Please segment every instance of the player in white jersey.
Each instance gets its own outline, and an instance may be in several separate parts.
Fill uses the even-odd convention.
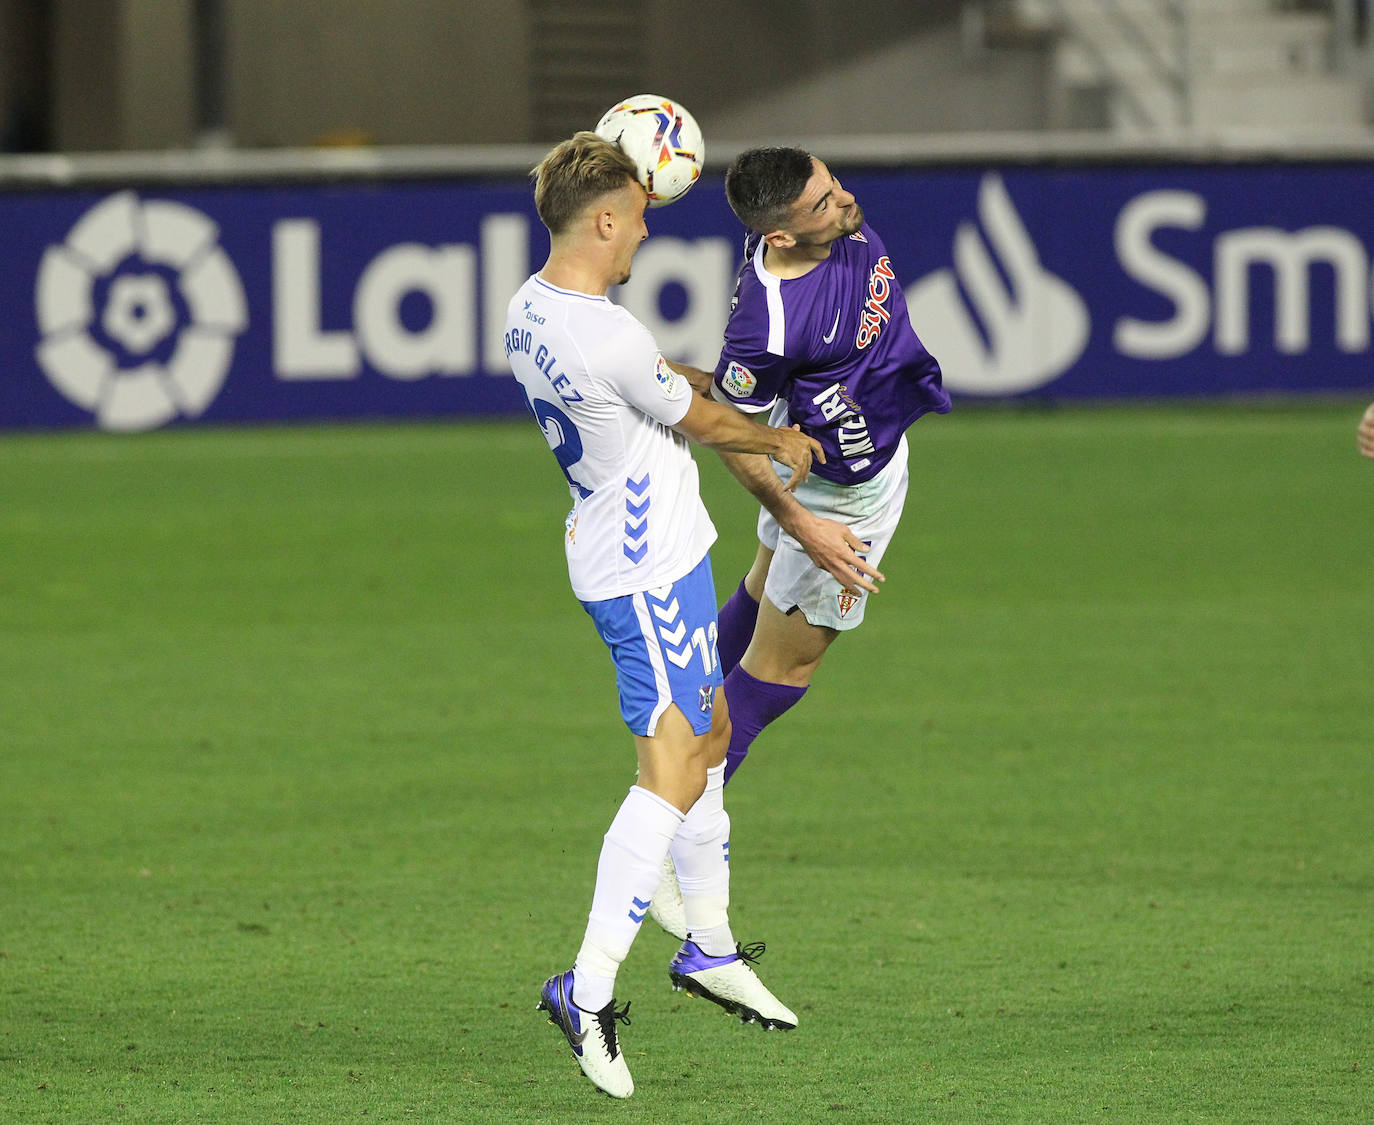
[[[545,981],[538,1005],[563,1032],[585,1075],[611,1096],[628,1097],[634,1087],[618,1043],[616,1023],[629,1020],[613,999],[615,978],[649,907],[665,856],[671,852],[685,897],[687,937],[668,969],[673,984],[769,1028],[792,1028],[797,1017],[764,986],[749,966],[760,950],[735,943],[729,924],[729,820],[722,797],[729,723],[716,648],[715,594],[707,553],[716,533],[701,501],[688,439],[718,451],[767,452],[803,480],[821,446],[795,429],[763,427],[693,392],[688,381],[706,374],[665,360],[647,329],[606,297],[608,287],[628,280],[631,260],[647,232],[643,216],[648,197],[635,178],[633,164],[618,148],[588,132],[554,147],[534,171],[536,208],[552,239],[549,258],[509,304],[505,345],[510,364],[568,482],[574,506],[566,522],[565,544],[571,583],[613,656],[623,718],[635,737],[639,774],[604,837],[588,923],[574,967]]]
[[[717,534],[699,497],[697,468],[683,439],[663,429],[680,422],[691,392],[688,383],[661,356],[650,333],[631,314],[605,297],[559,287],[537,274],[528,279],[513,299],[506,342],[509,360],[569,482],[574,506],[568,520],[565,544],[572,590],[583,602],[596,602],[659,587],[680,577],[704,557]]]

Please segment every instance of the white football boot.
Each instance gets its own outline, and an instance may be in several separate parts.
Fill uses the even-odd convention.
[[[562,1029],[584,1074],[602,1091],[612,1097],[627,1098],[633,1093],[634,1085],[618,1043],[616,1021],[629,1025],[628,1002],[619,1010],[615,1009],[613,1000],[595,1013],[577,1007],[572,998],[574,975],[570,970],[545,981],[537,1009],[549,1012],[548,1022]]]
[[[797,1016],[776,998],[756,975],[751,966],[765,950],[764,942],[754,943],[747,947],[737,945],[734,953],[721,957],[709,957],[695,943],[687,940],[669,965],[670,978],[675,988],[714,1002],[746,1023],[758,1021],[768,1030],[778,1029],[789,1030],[797,1026]]]

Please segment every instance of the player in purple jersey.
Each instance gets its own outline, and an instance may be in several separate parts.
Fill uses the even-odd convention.
[[[732,208],[750,232],[712,393],[743,411],[788,418],[820,441],[828,456],[811,490],[795,496],[786,492],[767,457],[722,454],[729,468],[763,504],[757,559],[722,611],[719,643],[734,723],[726,777],[736,770],[759,731],[800,699],[833,639],[861,622],[878,565],[900,515],[907,487],[905,430],[923,414],[951,409],[938,364],[915,335],[895,269],[878,235],[865,223],[862,209],[821,160],[799,149],[765,148],[742,153],[727,172],[726,191]],[[845,525],[847,557],[835,547],[836,524]]]
[[[733,776],[759,732],[800,700],[834,638],[861,623],[868,599],[884,576],[877,569],[901,515],[908,486],[906,429],[921,415],[951,409],[938,364],[914,333],[892,261],[855,200],[823,162],[801,149],[761,148],[741,153],[726,173],[726,191],[731,207],[749,231],[723,348],[709,391],[718,400],[777,424],[796,424],[822,444],[827,458],[794,493],[783,487],[789,475],[764,456],[720,454],[730,470],[761,503],[758,553],[748,574],[720,611],[718,646],[732,723],[725,778]],[[668,865],[654,902],[653,915],[670,933],[682,931]]]
[[[924,412],[949,410],[949,399],[942,387],[940,369],[911,328],[902,291],[883,244],[853,202],[849,220],[831,225],[844,233],[830,244],[828,257],[810,263],[805,272],[774,273],[782,252],[754,231],[746,238],[746,254],[716,376],[716,397],[747,413],[782,411],[824,445],[828,460],[816,473],[840,485],[858,484],[876,477],[897,453],[905,430]]]

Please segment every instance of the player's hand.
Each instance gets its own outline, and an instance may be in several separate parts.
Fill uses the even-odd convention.
[[[1374,404],[1371,404],[1365,411],[1358,428],[1357,435],[1359,452],[1365,457],[1374,458]]]
[[[792,469],[792,475],[783,487],[788,491],[794,491],[809,475],[813,458],[824,464],[826,459],[821,445],[813,438],[802,433],[798,425],[785,428],[778,427],[775,432],[782,445],[771,457]]]
[[[845,525],[830,519],[815,517],[804,526],[792,531],[813,562],[834,577],[850,593],[878,593],[877,582],[884,582],[886,577],[864,558],[870,545],[859,538]]]

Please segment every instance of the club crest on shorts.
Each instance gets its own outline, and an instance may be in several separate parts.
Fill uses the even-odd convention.
[[[700,710],[704,713],[708,713],[712,710],[714,693],[710,685],[705,685],[699,688],[699,702]]]
[[[859,604],[862,598],[862,594],[853,594],[847,591],[842,591],[836,595],[840,617],[843,619],[847,618],[852,610]]]

